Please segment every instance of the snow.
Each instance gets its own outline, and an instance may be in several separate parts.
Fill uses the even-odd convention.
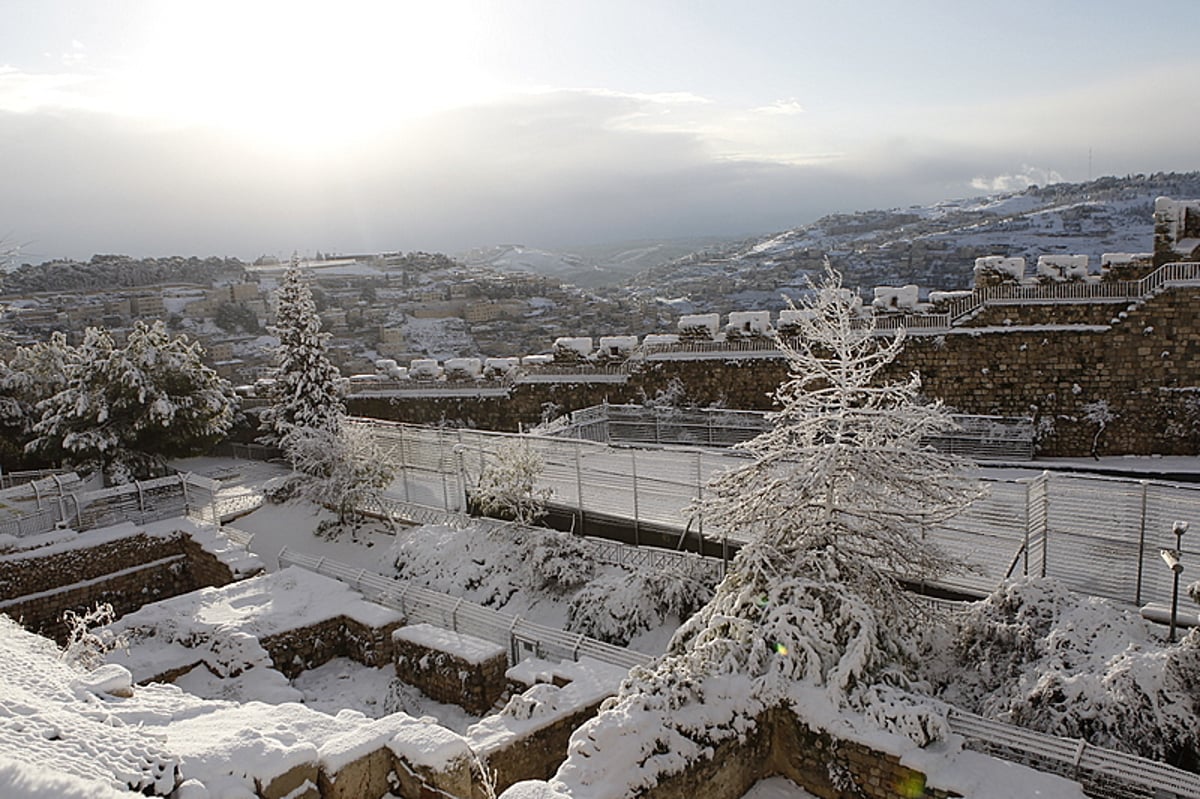
[[[270,659],[257,641],[265,637],[345,615],[367,626],[376,627],[403,620],[400,613],[368,602],[344,583],[298,568],[289,568],[216,588],[208,588],[148,605],[112,624],[113,632],[129,634],[129,650],[112,653],[111,659],[128,667],[139,681],[202,661],[222,676],[236,676],[249,668],[270,666]]]
[[[985,256],[975,259],[974,273],[977,277],[982,274],[997,274],[1020,283],[1024,279],[1026,264],[1025,259],[1020,257]]]
[[[680,316],[677,323],[680,333],[696,330],[706,330],[710,338],[715,337],[720,325],[720,314],[710,313],[708,314],[688,314]]]
[[[590,337],[569,337],[565,336],[556,338],[553,343],[553,347],[556,352],[561,351],[572,353],[582,357],[587,357],[593,352],[593,339]]]
[[[506,654],[506,648],[491,642],[421,623],[400,628],[393,632],[393,641],[405,641],[428,649],[450,654],[470,664],[477,665]]]
[[[727,331],[734,332],[765,334],[771,330],[771,315],[769,311],[741,311],[729,313],[728,318]]]
[[[447,377],[462,378],[478,378],[482,376],[483,370],[482,360],[478,358],[471,357],[469,358],[452,358],[445,361],[444,366],[444,370]]]
[[[1037,276],[1041,279],[1053,282],[1062,282],[1086,279],[1088,275],[1089,255],[1043,255],[1038,257],[1036,270]]]
[[[892,287],[882,286],[874,288],[874,295],[873,306],[878,309],[887,310],[904,310],[911,311],[915,309],[919,300],[919,291],[918,286],[911,284],[901,287]]]
[[[813,795],[802,789],[786,778],[782,777],[773,777],[757,782],[747,793],[743,795],[742,799],[816,799]]]
[[[599,338],[598,348],[602,353],[610,355],[627,355],[633,351],[637,346],[638,342],[638,337],[633,335],[621,335],[617,336],[603,336]]]

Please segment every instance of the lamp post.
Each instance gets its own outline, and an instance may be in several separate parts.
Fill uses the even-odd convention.
[[[1175,637],[1177,617],[1178,599],[1180,576],[1183,570],[1183,566],[1180,559],[1182,551],[1181,544],[1182,535],[1187,531],[1189,525],[1188,521],[1174,521],[1172,531],[1176,537],[1176,549],[1163,549],[1160,553],[1161,557],[1173,573],[1173,589],[1168,640],[1170,644],[1175,643]]]

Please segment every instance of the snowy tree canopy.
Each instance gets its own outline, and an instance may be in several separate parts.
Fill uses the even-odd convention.
[[[230,384],[202,362],[203,352],[198,343],[189,342],[186,336],[171,338],[161,320],[150,325],[137,321],[123,348],[116,347],[108,331],[89,327],[79,348],[67,348],[61,355],[53,340],[43,353],[30,353],[30,363],[45,366],[61,356],[64,380],[60,390],[35,405],[39,418],[32,428],[34,437],[27,449],[77,467],[102,470],[109,479],[117,482],[148,475],[161,466],[166,458],[200,453],[221,439],[233,427],[238,402]]]
[[[825,702],[816,722],[850,707],[878,726],[924,744],[945,734],[941,704],[910,692],[917,669],[919,616],[900,589],[899,580],[932,577],[956,566],[925,541],[924,531],[961,510],[979,494],[978,484],[963,475],[966,464],[922,444],[923,438],[954,427],[942,407],[920,402],[918,376],[896,383],[885,382],[885,370],[903,348],[903,332],[888,342],[873,336],[873,317],[863,317],[837,273],[827,266],[826,278],[794,312],[795,343],[780,342],[791,376],[778,388],[772,429],[739,447],[751,457],[745,465],[714,476],[694,513],[702,516],[707,534],[735,531],[749,539],[710,602],[678,630],[664,659],[649,669],[635,669],[604,713],[576,733],[571,750],[586,755],[611,724],[641,729],[642,751],[634,754],[632,767],[650,784],[724,740],[741,735],[767,707]],[[591,781],[587,757],[571,757],[558,774],[580,782]]]
[[[778,344],[788,361],[790,377],[776,391],[777,410],[767,416],[773,428],[738,447],[752,457],[746,465],[717,476],[706,489],[705,501],[699,509],[707,530],[737,530],[779,550],[832,548],[844,582],[854,582],[863,596],[875,596],[896,578],[921,580],[958,567],[925,542],[924,531],[962,511],[979,493],[978,483],[964,476],[965,462],[921,443],[925,438],[954,428],[954,422],[939,403],[921,403],[919,375],[913,374],[904,382],[884,383],[883,373],[904,348],[903,330],[888,341],[875,336],[872,316],[861,317],[842,289],[840,275],[827,267],[826,278],[795,316],[798,336]]]
[[[277,294],[276,324],[272,331],[279,339],[271,397],[272,405],[264,410],[261,419],[264,442],[287,447],[287,438],[299,430],[322,430],[336,433],[341,427],[344,405],[338,390],[339,371],[327,358],[326,345],[329,335],[321,332],[321,324],[311,290],[302,276],[297,256],[293,256]]]
[[[36,408],[37,404],[65,388],[68,363],[74,353],[62,332],[53,332],[49,340],[18,348],[9,364],[0,360],[0,431],[4,432],[3,441],[0,445],[0,458],[9,465],[20,460],[25,446],[33,437],[32,429],[39,417]]]

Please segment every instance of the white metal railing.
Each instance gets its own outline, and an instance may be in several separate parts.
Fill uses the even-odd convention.
[[[327,559],[292,552],[285,547],[279,554],[280,567],[297,566],[336,579],[353,587],[369,600],[401,612],[408,623],[427,623],[504,646],[508,649],[511,664],[515,664],[525,657],[578,661],[585,657],[625,669],[648,664],[653,658],[649,655],[534,623],[517,616],[492,610],[456,597]]]
[[[1200,486],[1054,473],[1027,478],[983,480],[987,493],[961,514],[929,532],[929,539],[955,558],[977,570],[938,581],[940,585],[977,594],[986,594],[1007,577],[1020,574],[1054,576],[1075,590],[1136,606],[1170,598],[1172,573],[1158,560],[1159,549],[1175,547],[1170,531],[1174,520],[1186,520],[1200,527]],[[744,537],[740,531],[721,532],[704,526],[703,517],[690,517],[688,509],[702,497],[711,476],[745,462],[736,451],[663,446],[617,447],[593,441],[458,429],[450,430],[358,419],[396,468],[396,480],[387,491],[388,499],[438,507],[453,514],[465,511],[465,496],[484,469],[496,460],[498,449],[518,438],[537,453],[543,462],[538,487],[551,489],[551,503],[584,519],[591,515],[625,521],[633,532],[652,528],[682,536],[691,520],[691,534],[718,544],[723,540],[736,544]],[[1185,563],[1200,557],[1200,546],[1184,538]]]
[[[751,439],[770,428],[771,424],[763,412],[705,408],[654,407],[604,404],[576,411],[535,429],[536,434],[574,438],[605,443],[626,442],[729,447]],[[951,415],[958,428],[923,441],[941,451],[983,460],[1032,460],[1034,445],[1034,432],[1032,418],[968,415]]]
[[[1200,776],[1156,761],[1108,749],[1093,746],[1079,739],[1066,739],[991,720],[951,708],[947,718],[950,731],[964,738],[967,747],[1006,759],[1025,763],[1043,771],[1055,773],[1080,782],[1089,796],[1107,799],[1180,798],[1200,797]]]

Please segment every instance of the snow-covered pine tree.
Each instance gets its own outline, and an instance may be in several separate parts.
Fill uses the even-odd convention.
[[[293,255],[277,294],[276,324],[271,331],[279,338],[271,394],[272,404],[262,412],[260,428],[264,433],[260,440],[287,449],[289,436],[301,430],[319,430],[336,434],[340,429],[345,410],[338,388],[339,371],[328,359],[325,346],[330,335],[321,332],[321,324],[311,291],[301,272],[298,256]]]
[[[136,322],[124,348],[117,348],[106,329],[88,328],[80,348],[70,350],[65,362],[63,389],[36,404],[40,417],[32,429],[34,437],[26,447],[33,452],[79,468],[101,470],[109,481],[118,483],[153,473],[170,457],[190,455],[207,449],[227,433],[236,418],[237,399],[230,384],[202,362],[202,349],[182,336],[171,338],[160,320],[152,325]]]

